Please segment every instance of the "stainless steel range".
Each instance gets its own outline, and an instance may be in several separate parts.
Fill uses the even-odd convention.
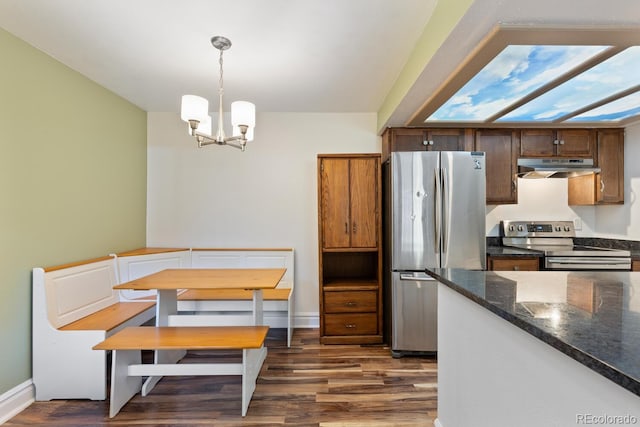
[[[503,245],[513,247],[539,251],[544,253],[544,269],[553,270],[631,270],[630,251],[624,250],[575,245],[574,243],[575,231],[573,221],[510,221],[506,220],[500,222],[500,230]]]

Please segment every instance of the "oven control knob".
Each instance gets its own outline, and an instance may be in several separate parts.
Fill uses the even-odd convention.
[[[519,231],[524,231],[524,229],[523,225],[519,225],[517,226],[518,230]]]
[[[515,227],[514,225],[510,225],[509,227],[509,231],[515,231]]]
[[[555,229],[558,233],[559,232],[561,231],[561,227],[560,226],[556,226]]]
[[[566,225],[564,228],[564,230],[568,232],[571,229],[569,225]]]

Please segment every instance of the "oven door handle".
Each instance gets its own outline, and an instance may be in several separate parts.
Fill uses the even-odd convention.
[[[587,257],[581,258],[577,257],[573,258],[567,257],[547,257],[546,260],[547,262],[555,264],[583,264],[587,265],[592,264],[602,264],[615,265],[630,264],[630,258],[619,258],[597,257]]]

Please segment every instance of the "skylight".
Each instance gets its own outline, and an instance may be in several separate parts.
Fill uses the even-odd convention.
[[[636,92],[636,93],[591,110],[589,112],[578,115],[568,120],[569,121],[598,121],[605,120],[618,121],[626,119],[633,116],[640,115],[640,92]]]
[[[550,81],[560,76],[606,48],[601,46],[513,46],[508,46],[439,109],[429,117],[427,121],[447,120],[458,121],[484,121]]]
[[[640,84],[640,47],[633,47],[627,49],[603,62],[567,81],[555,88],[499,119],[507,121],[529,121],[533,120],[552,121],[568,115],[573,112],[594,104],[611,96]],[[572,50],[572,47],[556,47],[568,51]],[[539,66],[545,67],[544,59]]]
[[[538,124],[559,126],[564,125],[622,126],[640,118],[640,32],[636,29],[581,29],[529,30],[508,28],[497,32],[469,58],[459,72],[451,77],[425,104],[412,123],[448,125],[468,124],[494,126],[505,126]]]

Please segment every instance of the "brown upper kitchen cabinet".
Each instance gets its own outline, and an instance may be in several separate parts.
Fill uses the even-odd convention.
[[[475,151],[485,152],[486,166],[486,204],[490,205],[497,204],[514,204],[518,202],[517,187],[517,159],[520,143],[517,131],[505,129],[480,129],[475,131]]]
[[[595,151],[595,134],[593,130],[587,129],[564,129],[560,130],[546,129],[525,129],[521,131],[520,146],[520,157],[556,157],[579,158],[593,158]]]
[[[322,245],[324,249],[351,248],[376,248],[378,241],[376,218],[378,209],[377,202],[377,177],[380,172],[380,157],[357,157],[319,157],[320,185],[320,215],[322,230]]]
[[[597,131],[597,145],[596,166],[601,169],[600,173],[580,176],[568,179],[568,205],[624,204],[624,129],[603,129]]]
[[[382,161],[385,161],[389,156],[391,152],[400,151],[460,151],[471,150],[473,143],[473,131],[470,129],[438,129],[416,128],[387,128],[382,135]]]

